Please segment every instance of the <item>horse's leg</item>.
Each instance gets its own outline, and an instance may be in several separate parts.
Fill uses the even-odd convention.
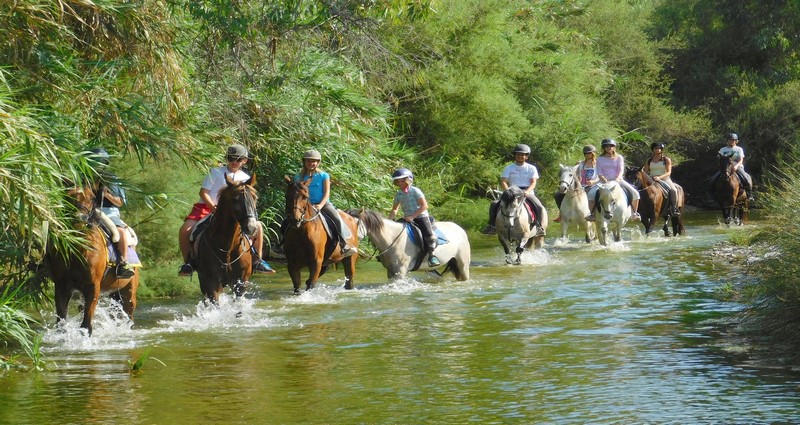
[[[300,286],[301,278],[300,267],[290,264],[288,268],[288,272],[292,281],[293,285],[293,290],[295,294],[300,294]]]
[[[126,286],[119,290],[120,301],[125,312],[132,322],[134,319],[134,314],[137,304],[136,292],[138,288],[139,272],[137,268],[134,275]]]
[[[72,291],[73,286],[71,280],[67,280],[66,278],[61,278],[55,285],[55,294],[54,294],[57,319],[56,323],[66,320],[67,316],[68,306],[73,290]]]
[[[343,260],[345,276],[345,289],[350,290],[355,289],[354,286],[353,280],[355,272],[355,259],[356,255],[355,255],[344,258]]]
[[[81,327],[87,329],[88,335],[91,336],[93,330],[92,325],[93,316],[97,306],[100,294],[100,286],[99,282],[94,284],[84,286],[82,291],[85,306],[83,319]]]

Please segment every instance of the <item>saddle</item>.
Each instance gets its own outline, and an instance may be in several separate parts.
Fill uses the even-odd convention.
[[[100,226],[105,243],[106,256],[108,263],[108,267],[116,267],[119,257],[116,247],[116,243],[112,241],[112,236],[108,230],[104,226]],[[128,231],[128,235],[127,260],[128,264],[134,267],[143,267],[135,249],[138,239],[132,229],[129,227],[125,229]]]
[[[402,222],[405,226],[408,238],[420,249],[420,253],[417,256],[411,269],[411,271],[415,271],[419,269],[427,253],[423,246],[424,242],[421,230],[414,222],[406,222],[402,220],[398,222]],[[436,246],[443,245],[449,243],[446,237],[436,225],[433,216],[429,216],[433,233],[436,238]]]
[[[631,203],[633,198],[633,194],[631,193],[631,189],[627,188],[627,186],[621,185],[618,186],[623,190],[623,192],[626,197],[626,205],[631,207]],[[594,200],[595,202],[595,209],[599,203],[600,191],[598,190],[595,194]]]

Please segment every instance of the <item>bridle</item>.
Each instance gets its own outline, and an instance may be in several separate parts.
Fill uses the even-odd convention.
[[[571,197],[575,197],[579,195],[579,191],[582,191],[583,189],[580,184],[576,184],[576,177],[574,172],[570,171],[568,173],[570,177],[570,180],[562,179],[558,182],[560,187],[562,183],[568,188],[565,192],[565,197],[567,196]]]
[[[253,249],[252,244],[243,224],[244,221],[250,218],[257,218],[255,199],[250,192],[251,186],[245,184],[241,191],[246,192],[242,194],[245,208],[245,216],[238,221],[241,235],[237,244],[237,240],[232,240],[228,249],[224,249],[215,247],[211,244],[210,238],[205,235],[202,238],[208,247],[214,252],[220,252],[225,254],[224,258],[229,261],[224,261],[217,255],[213,255],[219,262],[222,269],[230,270],[233,264],[237,262],[243,257],[245,253]],[[248,249],[241,249],[239,254],[235,259],[230,259],[231,253],[237,245],[242,245],[242,239],[248,242]],[[211,216],[212,223],[209,224],[209,228],[218,215]]]
[[[294,202],[291,210],[293,214],[289,215],[289,221],[296,223],[298,227],[306,223],[316,220],[321,213],[321,210],[317,208],[309,202],[309,197],[303,194],[296,184],[295,189],[295,193],[293,198]],[[305,200],[305,206],[299,207],[298,203],[301,197]],[[300,211],[300,218],[294,218],[296,211]],[[305,218],[309,210],[313,211],[313,214],[308,214],[311,218]]]

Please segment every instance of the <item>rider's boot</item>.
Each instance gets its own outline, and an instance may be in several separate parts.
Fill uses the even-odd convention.
[[[121,279],[126,279],[135,276],[135,271],[134,267],[130,265],[127,261],[123,260],[119,260],[115,270],[117,277]]]
[[[343,241],[340,245],[341,252],[343,257],[349,257],[355,254],[357,254],[357,249],[349,244]]]

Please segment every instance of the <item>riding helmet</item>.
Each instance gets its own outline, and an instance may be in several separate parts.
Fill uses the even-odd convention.
[[[726,140],[738,140],[738,135],[735,133],[730,133],[726,134]]]
[[[583,154],[592,153],[596,153],[596,149],[595,146],[591,145],[587,145],[583,147]]]
[[[514,154],[521,153],[530,155],[531,150],[529,146],[525,144],[517,144],[513,152]]]
[[[110,155],[103,147],[97,147],[99,148],[94,148],[90,150],[91,154],[92,152],[91,159],[102,164],[107,165],[109,164]]]
[[[231,157],[244,158],[248,158],[248,151],[246,147],[240,144],[233,144],[228,147],[226,151],[226,156]]]
[[[651,150],[653,150],[657,148],[659,148],[663,150],[665,148],[665,144],[660,142],[653,142],[650,147],[651,147]]]
[[[309,159],[313,160],[317,160],[321,161],[321,155],[319,151],[315,150],[312,149],[305,152],[303,156],[303,160]]]
[[[409,169],[405,168],[399,168],[394,171],[392,175],[392,180],[396,180],[400,179],[409,178],[413,179],[413,175],[412,173]]]
[[[617,146],[617,142],[614,139],[608,138],[602,140],[601,145],[602,147],[611,146]]]

